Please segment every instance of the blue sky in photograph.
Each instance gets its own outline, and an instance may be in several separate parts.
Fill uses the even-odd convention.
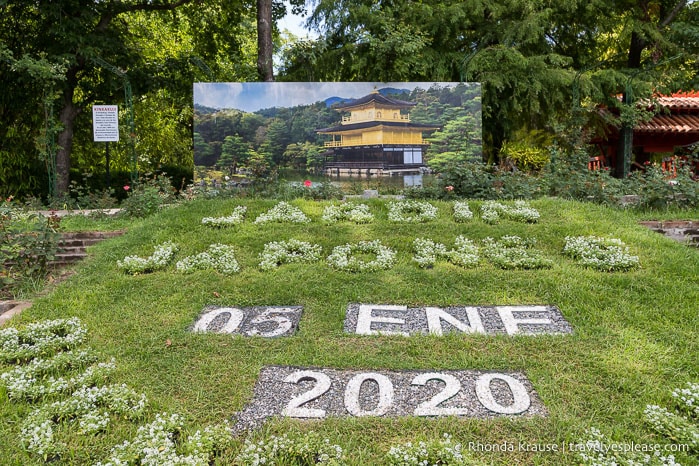
[[[292,107],[300,105],[308,105],[331,97],[358,98],[368,94],[374,90],[388,87],[411,90],[418,88],[427,89],[436,83],[442,87],[453,86],[459,83],[407,82],[390,83],[368,82],[359,83],[350,82],[253,82],[251,83],[194,83],[194,104],[218,109],[229,108],[250,112],[273,107]]]

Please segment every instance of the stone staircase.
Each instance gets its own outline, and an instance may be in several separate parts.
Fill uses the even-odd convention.
[[[117,231],[103,232],[80,232],[62,233],[61,238],[58,243],[58,252],[55,259],[50,262],[50,266],[54,268],[62,267],[76,263],[83,259],[87,256],[87,247],[106,239],[122,235],[126,231],[122,230]]]
[[[655,231],[673,239],[699,248],[699,222],[695,221],[642,221],[641,224]]]

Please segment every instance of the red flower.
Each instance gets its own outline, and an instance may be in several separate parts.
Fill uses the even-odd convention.
[[[309,180],[305,180],[304,183],[303,183],[305,187],[310,187],[312,186],[312,182]]]
[[[125,185],[124,187],[123,185],[123,188],[126,192],[127,191],[131,188],[130,187],[129,185]]]
[[[454,190],[454,187],[450,185],[448,186],[446,186],[445,189],[446,191],[450,192]]]

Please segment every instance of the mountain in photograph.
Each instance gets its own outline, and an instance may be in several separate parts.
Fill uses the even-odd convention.
[[[389,88],[382,88],[377,91],[382,95],[387,96],[392,96],[409,95],[411,91],[408,89],[403,89],[393,88],[387,87]],[[338,104],[346,103],[351,102],[355,98],[344,98],[335,96],[325,99],[324,102],[328,108]]]

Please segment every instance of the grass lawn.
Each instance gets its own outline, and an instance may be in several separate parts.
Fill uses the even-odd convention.
[[[672,407],[671,389],[699,380],[699,250],[675,242],[636,224],[639,219],[654,217],[574,202],[543,199],[530,202],[542,214],[538,223],[528,224],[505,220],[491,226],[478,218],[479,202],[470,202],[475,218],[463,224],[453,221],[451,202],[431,202],[438,207],[438,220],[420,224],[398,224],[387,221],[387,204],[379,200],[367,201],[377,220],[361,225],[345,222],[325,226],[320,219],[327,202],[292,201],[313,220],[306,224],[252,224],[254,219],[277,203],[271,200],[198,200],[165,210],[150,219],[114,224],[128,230],[123,236],[92,246],[90,257],[76,267],[77,273],[34,301],[34,305],[8,324],[16,326],[45,319],[78,317],[88,331],[88,343],[105,361],[115,357],[116,369],[111,382],[124,383],[149,398],[144,424],[160,411],[177,412],[186,417],[188,430],[229,419],[249,403],[261,367],[272,365],[367,370],[452,370],[517,371],[524,372],[550,414],[546,417],[454,418],[333,418],[321,421],[272,420],[250,435],[255,438],[314,430],[343,448],[351,465],[381,465],[390,446],[412,441],[438,438],[445,432],[461,443],[514,444],[515,452],[470,451],[470,456],[489,465],[556,465],[580,463],[575,453],[517,451],[519,443],[561,445],[586,439],[585,429],[594,426],[619,443],[667,444],[673,441],[657,434],[644,422],[643,409],[649,404]],[[512,337],[476,335],[362,337],[343,333],[343,319],[348,303],[401,304],[410,307],[429,306],[547,304],[557,306],[574,329],[573,335]],[[479,266],[467,270],[443,261],[426,270],[411,260],[413,239],[428,238],[451,247],[459,234],[479,242],[482,238],[515,235],[537,239],[536,249],[555,263],[547,270],[502,270],[483,260]],[[389,270],[353,274],[331,268],[323,261],[312,264],[287,264],[271,271],[260,271],[257,257],[267,242],[294,238],[322,245],[325,258],[335,245],[377,238],[397,252],[397,263]],[[289,338],[266,339],[188,332],[188,328],[207,305],[232,306],[301,305],[304,309],[298,333]],[[162,271],[134,276],[119,271],[115,262],[129,255],[150,256],[155,245],[171,240],[179,246],[178,259],[204,251],[212,243],[234,244],[241,271],[228,277],[209,270],[182,275],[172,264]],[[609,236],[621,239],[640,260],[640,269],[610,273],[585,268],[561,254],[566,236]],[[139,423],[117,420],[104,434],[83,437],[67,425],[59,431],[70,452],[61,458],[65,464],[92,464],[107,457],[111,447],[133,437]],[[42,464],[42,460],[25,453],[19,440],[21,425],[34,405],[11,402],[0,387],[0,463],[4,465]],[[200,224],[203,217],[226,216],[241,203],[249,208],[244,224],[218,230]],[[111,223],[66,219],[66,229],[105,228]],[[220,456],[220,464],[232,464],[243,438]],[[698,460],[681,453],[675,455],[684,466]],[[699,211],[674,216],[699,219]]]

